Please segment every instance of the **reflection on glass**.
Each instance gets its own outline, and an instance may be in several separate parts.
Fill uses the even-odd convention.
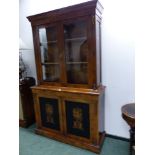
[[[40,44],[41,46],[40,45],[41,51],[41,60],[43,63],[46,62],[58,62],[59,60],[59,54],[56,35],[56,29],[54,27],[50,27],[48,28],[43,28],[39,29]]]
[[[43,75],[43,80],[48,81],[54,82],[58,82],[60,79],[60,72],[59,65],[42,65]]]
[[[67,78],[68,82],[67,80],[68,83],[77,84],[87,84],[87,78],[88,80],[87,73],[87,69],[88,71],[87,66],[87,64],[72,64],[70,65],[71,64],[67,65]]]
[[[46,28],[40,28],[39,31],[40,44],[41,58],[42,67],[43,75],[43,80],[49,81],[56,82],[60,80],[60,71],[59,58],[59,54],[57,42],[57,31],[55,27],[48,27]]]
[[[86,26],[87,26],[85,21],[77,21],[77,22],[66,24],[64,26],[64,31],[65,53],[66,57],[67,73],[67,81],[68,83],[79,84],[86,84],[88,83],[87,76],[88,55],[88,48],[87,35],[87,31]]]

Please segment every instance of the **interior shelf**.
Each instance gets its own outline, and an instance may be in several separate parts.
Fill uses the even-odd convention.
[[[88,64],[88,62],[66,62],[66,64]]]
[[[61,63],[55,62],[45,62],[40,64],[44,65],[59,65]]]
[[[82,41],[88,39],[85,37],[80,37],[76,38],[73,38],[65,39],[65,42],[72,41]]]
[[[53,40],[55,41],[42,42],[40,42],[40,46],[42,46],[46,44],[49,44],[47,45],[57,43],[57,40]]]

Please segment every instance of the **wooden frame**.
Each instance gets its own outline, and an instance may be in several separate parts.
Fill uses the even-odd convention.
[[[98,45],[98,40],[100,33],[97,33],[97,22],[101,23],[101,13],[103,9],[102,5],[96,0],[91,1],[72,6],[67,7],[47,12],[27,17],[31,23],[33,34],[33,39],[34,45],[37,74],[38,86],[32,87],[33,96],[34,100],[36,121],[37,128],[36,129],[36,133],[42,135],[67,143],[83,148],[87,149],[94,152],[99,153],[104,139],[105,133],[104,129],[100,132],[99,126],[100,124],[98,121],[100,116],[99,111],[100,104],[105,104],[100,102],[100,98],[101,98],[105,91],[105,87],[101,83],[101,62],[100,57],[101,53],[101,49]],[[56,81],[52,82],[52,80],[48,82],[43,79],[43,75],[41,58],[41,54],[39,32],[39,28],[46,28],[55,25],[57,29],[57,44],[59,53],[60,75],[60,81]],[[70,36],[82,36],[85,39],[81,44],[77,43],[73,50],[80,50],[76,52],[78,52],[81,61],[72,63],[71,59],[66,59],[65,46],[65,39],[64,24],[69,23],[76,27],[74,23],[78,21],[83,21],[86,23],[85,32],[84,29],[80,27],[74,34],[68,35],[70,40]],[[58,100],[60,128],[60,131],[54,130],[54,129],[43,126],[41,116],[43,112],[41,111],[46,108],[40,108],[40,104],[39,97],[50,98],[50,99],[55,98]],[[69,60],[68,63],[73,64],[75,63],[81,66],[76,66],[73,72],[70,72],[70,67],[67,71],[67,60]],[[84,122],[84,120],[88,124],[85,126],[79,125],[78,121]],[[69,112],[67,111],[71,111],[71,116],[73,119],[69,120],[67,116]],[[68,132],[70,126],[76,128],[73,132]],[[67,49],[71,49],[68,53],[72,53],[72,46],[69,43]],[[80,117],[86,116],[82,119],[77,119],[76,112],[79,113]],[[85,82],[79,82],[78,77],[79,79],[82,75]],[[70,80],[67,81],[69,74],[75,74],[72,79],[72,75],[71,75]],[[74,104],[78,104],[79,108],[74,108]],[[80,56],[86,54],[85,59],[81,58]],[[84,71],[79,67],[84,66]],[[76,129],[83,130],[85,131],[79,131]],[[77,53],[73,52],[77,57]],[[86,115],[83,114],[84,112],[88,114]],[[87,71],[88,75],[84,72]],[[81,65],[82,62],[85,65]],[[73,37],[72,40],[76,38]],[[86,46],[81,46],[84,44]],[[54,62],[50,62],[51,64]],[[87,116],[90,118],[86,118]],[[81,128],[78,126],[82,126]],[[72,126],[70,125],[75,124]]]

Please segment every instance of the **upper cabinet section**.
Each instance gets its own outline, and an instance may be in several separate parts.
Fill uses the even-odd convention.
[[[100,44],[100,39],[98,36],[100,33],[100,27],[97,26],[97,22],[100,26],[101,22],[101,15],[102,7],[98,1],[91,1],[68,7],[32,16],[27,17],[31,23],[32,27],[36,63],[38,84],[52,85],[63,86],[76,87],[91,88],[96,89],[101,82],[101,63],[100,59],[101,49],[102,48],[98,47]]]

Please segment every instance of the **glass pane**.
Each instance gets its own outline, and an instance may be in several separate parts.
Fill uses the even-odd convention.
[[[41,55],[41,59],[43,74],[43,80],[54,82],[59,81],[60,79],[60,70],[59,53],[57,41],[57,31],[55,27],[48,27],[46,28],[41,28],[39,29],[40,47]]]
[[[68,83],[79,84],[86,84],[88,83],[87,76],[88,55],[88,51],[87,32],[87,26],[85,21],[78,21],[68,24],[64,24],[64,33],[65,49],[65,53],[66,59],[65,57],[67,68],[67,81]]]
[[[46,65],[42,65],[43,76],[43,80],[45,81],[49,81],[50,83],[50,81],[55,82],[59,82],[60,78],[60,66],[55,64],[56,65],[51,64],[53,65],[48,64]]]
[[[87,75],[87,70],[88,72],[87,64],[67,64],[67,77],[68,83],[77,84],[86,84],[87,82],[87,78],[88,80]]]
[[[96,51],[97,63],[96,61],[97,65],[96,63],[97,67],[97,83],[100,84],[101,82],[101,66],[100,68],[101,64],[101,26],[99,22],[100,21],[96,21]]]

